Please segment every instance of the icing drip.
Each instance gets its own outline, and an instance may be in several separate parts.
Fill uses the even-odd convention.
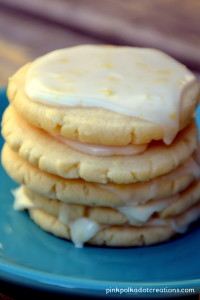
[[[21,186],[13,190],[11,190],[11,192],[14,197],[14,201],[13,208],[16,210],[23,210],[36,207],[35,206],[33,201],[28,197],[26,195],[24,191],[23,186]]]
[[[161,211],[165,208],[172,202],[177,200],[179,196],[180,195],[175,195],[175,196],[165,199],[158,200],[151,203],[148,203],[144,205],[132,206],[117,207],[116,209],[118,210],[126,216],[131,224],[136,226],[140,226],[148,221],[152,215],[156,212],[160,212]]]
[[[69,226],[70,230],[71,238],[73,242],[77,248],[82,248],[84,243],[86,242],[94,236],[100,230],[100,226],[94,221],[88,218],[73,218],[73,217],[70,213],[69,208],[66,204],[62,204],[59,211],[59,215],[58,217],[59,221],[65,224],[65,225]]]
[[[77,248],[82,248],[84,243],[91,239],[99,230],[100,228],[98,224],[92,220],[88,218],[82,218],[78,219],[69,224],[71,236],[73,242]]]

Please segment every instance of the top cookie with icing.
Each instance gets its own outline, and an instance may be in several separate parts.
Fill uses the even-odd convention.
[[[198,101],[199,85],[196,78],[186,67],[162,52],[154,49],[145,48],[123,47],[85,45],[54,51],[37,59],[17,72],[9,81],[8,95],[17,110],[31,123],[52,133],[83,142],[105,145],[117,145],[140,144],[162,139],[166,144],[170,144],[178,132],[190,122]]]

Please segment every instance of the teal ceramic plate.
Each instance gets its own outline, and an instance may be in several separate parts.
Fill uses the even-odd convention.
[[[86,247],[79,249],[75,248],[70,242],[59,239],[43,231],[30,220],[26,212],[17,212],[12,209],[12,198],[11,191],[16,185],[6,174],[1,166],[0,171],[1,186],[0,193],[0,279],[17,284],[46,291],[75,295],[89,296],[114,297],[118,296],[129,297],[139,297],[147,298],[159,296],[172,297],[171,289],[194,289],[196,293],[200,290],[200,229],[196,226],[191,229],[187,235],[180,237],[169,242],[154,246],[142,248],[130,249],[117,249]],[[0,90],[0,105],[1,114],[8,103],[5,94],[5,90]],[[175,295],[180,295],[180,291],[176,290]],[[1,137],[1,146],[4,143]],[[164,288],[166,292],[163,294]]]

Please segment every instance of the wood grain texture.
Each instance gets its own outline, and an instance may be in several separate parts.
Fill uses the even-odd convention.
[[[200,0],[101,0],[25,0],[0,0],[0,85],[5,85],[9,76],[23,64],[30,60],[47,52],[60,48],[81,44],[92,43],[105,43],[151,47],[156,47],[168,53],[189,66],[191,68],[198,71],[200,70]]]
[[[103,0],[99,1],[95,0],[33,0],[0,0],[0,3],[10,7],[14,7],[18,9],[52,21],[62,25],[69,26],[100,39],[113,43],[147,46],[159,48],[188,63],[195,67],[198,63],[198,69],[200,64],[199,62],[200,58],[199,50],[200,44],[200,20],[199,16],[200,10],[200,0],[132,0]]]
[[[59,48],[63,48],[85,43],[89,43],[94,44],[99,42],[99,40],[86,35],[75,32],[70,29],[61,27],[30,16],[25,14],[17,13],[1,7],[0,12],[0,86],[3,86],[7,85],[8,78],[21,66],[35,58],[48,52]]]

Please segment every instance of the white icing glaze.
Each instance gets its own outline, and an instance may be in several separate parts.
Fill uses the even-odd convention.
[[[27,197],[24,191],[23,185],[13,190],[11,190],[11,192],[14,197],[14,201],[13,208],[16,210],[23,210],[31,208],[34,208],[35,206],[34,204],[29,197]]]
[[[34,61],[31,65],[28,71],[26,80],[25,91],[31,99],[46,104],[55,106],[70,106],[99,107],[103,108],[156,123],[162,127],[164,131],[164,140],[167,144],[171,143],[179,129],[179,119],[181,107],[183,107],[193,99],[199,89],[199,85],[195,76],[184,66],[169,56],[158,50],[145,48],[121,47],[112,47],[85,45],[54,51]]]
[[[129,206],[117,207],[116,209],[118,210],[126,216],[131,224],[137,226],[142,224],[142,223],[146,223],[155,212],[159,212],[161,211],[165,208],[172,202],[177,200],[179,196],[180,195],[175,195],[175,196],[168,198],[155,201],[151,202],[153,203],[148,203],[144,205],[133,206]],[[141,222],[141,223],[138,223],[138,221]],[[136,223],[135,221],[136,219]]]
[[[74,217],[70,215],[69,207],[64,202],[60,207],[59,211],[58,220],[68,226],[69,226],[71,235],[72,242],[74,243],[77,248],[79,248],[83,247],[83,244],[93,237],[100,229],[100,226],[94,221],[88,218],[80,218],[74,219]]]
[[[78,151],[91,155],[97,156],[101,156],[126,155],[134,155],[139,154],[145,151],[148,145],[148,144],[135,145],[121,146],[110,146],[100,145],[85,143],[65,138],[61,136],[58,136],[54,135],[55,139],[56,138],[70,147]]]
[[[186,232],[190,224],[191,224],[196,221],[200,218],[200,204],[198,204],[192,207],[187,211],[178,216],[173,217],[165,219],[157,218],[153,218],[149,219],[146,223],[142,223],[139,225],[137,226],[151,226],[149,227],[156,226],[164,226],[169,227],[173,230],[178,233],[182,233],[182,234]]]
[[[152,199],[156,196],[158,188],[159,182],[160,184],[159,178],[152,180],[151,184],[143,182],[144,189],[139,188],[141,189],[134,188],[134,185],[130,184],[125,185],[107,184],[97,184],[97,186],[101,188],[109,191],[117,196],[122,200],[128,205],[134,205],[143,204]],[[200,178],[200,167],[192,157],[190,157],[187,162],[182,165],[172,172],[161,177],[162,181],[166,181],[173,180],[182,176],[192,174],[196,179]]]
[[[100,227],[96,222],[88,218],[80,218],[74,221],[69,224],[71,236],[71,238],[73,242],[77,248],[82,248],[84,243],[91,239],[91,238],[95,236],[95,234],[99,231]]]
[[[135,206],[139,204],[143,204],[149,200],[153,199],[155,197],[157,190],[157,185],[153,183],[150,185],[148,189],[142,188],[144,189],[135,189],[133,185],[132,184],[122,185],[118,185],[110,183],[108,184],[95,184],[102,189],[107,190],[117,196],[122,200],[128,205],[132,205]]]

